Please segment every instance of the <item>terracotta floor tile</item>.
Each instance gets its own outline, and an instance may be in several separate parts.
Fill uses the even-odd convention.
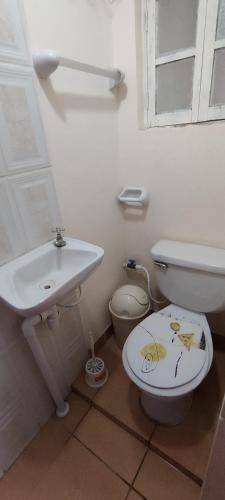
[[[218,414],[222,401],[222,396],[224,392],[225,378],[222,381],[222,374],[224,373],[225,357],[225,353],[215,352],[214,359],[214,363],[207,377],[195,392],[193,403],[190,413],[182,423],[174,427],[168,427],[158,426],[155,431],[151,440],[151,443],[177,462],[185,467],[199,477],[203,479],[204,477],[214,433]]]
[[[97,390],[87,386],[84,379],[84,373],[81,374],[72,386],[74,390],[78,389],[82,394],[95,402],[102,409],[110,413],[128,427],[142,437],[148,440],[154,428],[154,424],[150,420],[146,418],[140,407],[139,400],[139,391],[135,385],[130,381],[125,372],[122,365],[122,360],[121,351],[118,347],[112,335],[99,351],[98,355],[103,358],[106,365],[109,371],[109,379],[105,386]]]
[[[221,409],[221,417],[225,418],[225,396],[224,396]]]
[[[70,500],[74,499],[85,500],[124,500],[129,487],[112,472],[97,458],[79,442],[75,438],[71,437],[65,448],[46,474],[42,481],[30,497],[29,500]]]
[[[203,484],[202,493],[202,499],[213,500],[224,500],[225,496],[225,475],[224,471],[225,455],[225,420],[222,418],[220,418],[218,424],[214,444],[210,458],[209,468],[208,469],[206,478]]]
[[[135,482],[133,486],[148,499],[155,500],[198,500],[200,493],[200,487],[195,483],[159,457],[151,452],[149,452],[146,457]]]
[[[120,363],[110,376],[108,382],[99,390],[94,399],[94,401],[99,407],[108,412],[132,430],[142,437],[148,440],[154,428],[154,424],[145,416],[139,402],[139,390],[128,378],[121,364]]]
[[[98,389],[90,387],[86,384],[85,379],[85,374],[83,370],[80,375],[78,377],[72,384],[72,389],[75,393],[77,392],[84,396],[90,400],[92,400],[96,394]]]
[[[146,447],[139,441],[99,412],[93,408],[83,420],[76,430],[75,435],[116,472],[130,483],[132,482],[144,456],[146,449]]]
[[[49,421],[36,437],[32,441],[12,467],[0,482],[0,498],[6,500],[28,500],[33,490],[41,480],[46,471],[58,456],[70,438],[70,434],[66,430],[61,423],[61,421],[51,418]]]
[[[108,369],[110,374],[112,374],[122,362],[122,353],[118,346],[117,345],[114,336],[111,336],[104,345],[98,352],[98,356],[103,358],[105,364]]]
[[[87,412],[90,407],[90,403],[87,402],[76,394],[75,393],[71,393],[68,399],[68,401],[70,405],[70,411],[68,415],[61,420],[62,425],[70,432],[72,433],[81,420],[82,418]]]
[[[133,490],[131,490],[127,498],[127,500],[142,500],[142,497]]]

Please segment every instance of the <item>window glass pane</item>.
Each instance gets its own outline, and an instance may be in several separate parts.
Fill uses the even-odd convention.
[[[196,31],[198,4],[198,0],[157,0],[156,4],[157,8],[156,21],[156,55],[159,56],[166,53],[169,53],[186,48],[195,47]]]
[[[224,39],[225,37],[225,0],[220,0],[219,3],[218,17],[217,22],[216,39],[219,40]]]
[[[175,111],[178,110],[190,109],[192,106],[192,95],[193,79],[194,57],[161,65],[156,67],[156,112],[157,114]]]
[[[214,55],[214,59],[211,90],[210,102],[210,106],[222,105],[225,104],[225,48],[223,48],[215,51]]]

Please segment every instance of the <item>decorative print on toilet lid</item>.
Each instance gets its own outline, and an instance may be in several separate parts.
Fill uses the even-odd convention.
[[[135,328],[128,338],[127,343],[127,359],[131,369],[138,378],[149,385],[159,388],[175,388],[189,382],[195,378],[202,369],[207,358],[206,353],[206,345],[205,336],[201,326],[183,321],[164,316],[159,313],[154,313]]]

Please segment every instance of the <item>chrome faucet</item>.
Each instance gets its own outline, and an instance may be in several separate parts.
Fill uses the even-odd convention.
[[[62,247],[66,245],[66,242],[63,237],[62,232],[66,231],[65,230],[64,228],[60,227],[56,227],[55,230],[52,231],[56,233],[56,238],[54,242],[54,245],[59,248]]]

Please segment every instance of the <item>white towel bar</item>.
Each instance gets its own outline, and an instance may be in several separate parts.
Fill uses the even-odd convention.
[[[33,52],[33,61],[36,72],[41,79],[46,79],[60,66],[105,77],[109,78],[109,88],[112,89],[117,85],[124,80],[125,76],[123,72],[118,69],[107,69],[91,65],[84,63],[71,59],[62,57],[55,51],[50,49],[42,50]]]

